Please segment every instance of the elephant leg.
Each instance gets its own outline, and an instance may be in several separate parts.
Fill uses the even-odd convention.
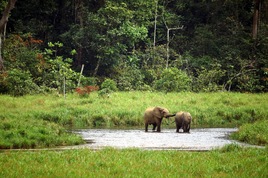
[[[182,129],[183,129],[183,128],[182,124],[178,124],[177,129],[178,134],[179,132],[179,130]]]
[[[176,124],[176,132],[179,133],[179,130],[180,128],[178,124]]]
[[[157,124],[157,132],[161,132],[161,123],[159,124]]]
[[[187,132],[189,133],[190,129],[190,123],[187,128]]]
[[[151,130],[155,131],[155,129],[157,125],[158,124],[153,124],[153,129]]]
[[[184,123],[182,127],[184,133],[185,133],[187,129],[186,130],[186,125]]]
[[[146,123],[145,124],[145,132],[148,132],[148,125],[150,124]]]
[[[183,132],[188,133],[189,131],[189,125],[187,124],[186,123],[183,127]]]

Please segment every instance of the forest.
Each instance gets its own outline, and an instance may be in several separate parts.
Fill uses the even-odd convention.
[[[174,92],[188,91],[195,92],[231,91],[240,92],[267,92],[268,78],[268,3],[264,0],[143,0],[130,1],[116,0],[12,0],[0,0],[0,10],[1,14],[0,29],[0,93],[18,96],[22,95],[55,91],[62,93],[64,88],[67,92],[75,91],[79,87],[91,86],[95,89],[107,85],[116,85],[115,89],[121,91],[133,91],[131,90]]]

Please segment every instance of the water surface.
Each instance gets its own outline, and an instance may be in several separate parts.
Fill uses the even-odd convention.
[[[227,144],[235,143],[242,144],[234,140],[230,140],[228,136],[233,132],[237,131],[237,128],[206,128],[202,129],[191,129],[190,133],[176,133],[174,129],[163,129],[160,133],[151,131],[147,132],[143,130],[129,130],[101,129],[88,129],[76,130],[75,133],[80,134],[88,143],[82,146],[85,147],[96,149],[107,147],[120,148],[130,148],[153,149],[155,150],[160,149],[166,149],[189,150],[209,150],[222,147]]]

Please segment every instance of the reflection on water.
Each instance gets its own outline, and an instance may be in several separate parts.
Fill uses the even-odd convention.
[[[167,149],[190,150],[209,150],[221,147],[227,144],[236,143],[241,144],[233,140],[228,139],[228,135],[233,132],[238,130],[235,128],[206,128],[204,129],[191,129],[191,133],[176,133],[174,129],[163,129],[160,133],[156,132],[144,132],[144,130],[120,130],[98,129],[90,129],[76,130],[75,133],[80,134],[86,140],[87,144],[82,146],[96,149],[105,147],[124,148],[131,148],[154,149]]]

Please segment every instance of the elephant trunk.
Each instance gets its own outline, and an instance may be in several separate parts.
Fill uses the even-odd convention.
[[[177,114],[170,114],[166,116],[166,118],[173,117]]]

